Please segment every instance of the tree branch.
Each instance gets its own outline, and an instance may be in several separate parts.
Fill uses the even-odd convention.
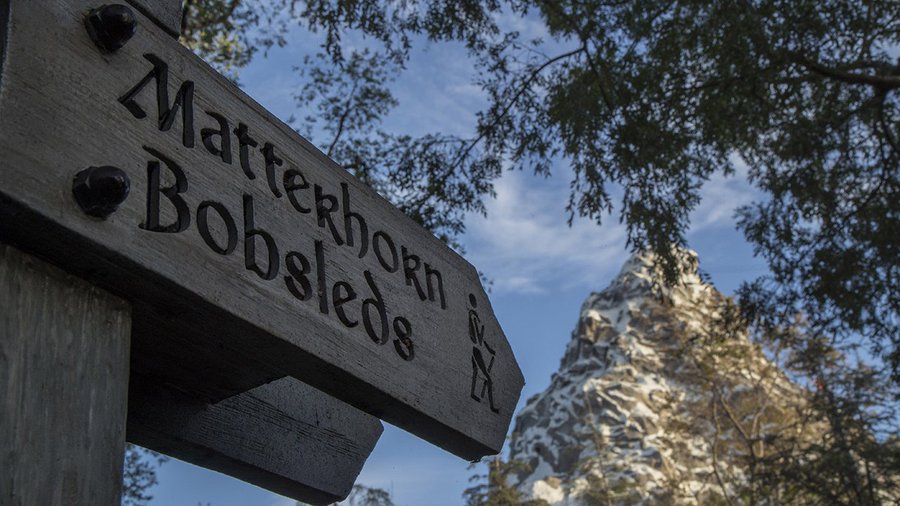
[[[503,108],[500,114],[492,121],[491,126],[496,124],[505,117],[537,77],[548,67],[557,62],[583,52],[583,48],[580,47],[576,49],[556,56],[548,60],[533,70],[511,99]],[[451,166],[451,170],[455,169],[474,147],[477,144],[485,137],[485,133],[480,133],[457,158]]]
[[[340,117],[336,133],[334,138],[326,152],[327,156],[331,157],[334,149],[338,142],[343,132],[345,123],[352,109],[350,106],[358,86],[358,82],[354,82],[353,86],[349,94],[343,111]]]
[[[498,115],[494,117],[488,126],[489,128],[495,125],[506,116],[537,77],[548,67],[562,60],[583,52],[583,47],[578,48],[558,55],[545,61],[545,62],[533,69],[513,96],[506,104]],[[467,145],[447,168],[440,177],[436,179],[436,183],[443,184],[449,177],[463,162],[468,156],[472,149],[485,138],[486,133],[483,131]],[[414,205],[421,205],[428,197],[428,195],[424,195],[410,204]]]
[[[553,10],[556,14],[565,19],[570,29],[578,35],[578,38],[582,44],[582,50],[585,54],[586,60],[591,71],[597,79],[597,85],[600,91],[603,101],[611,113],[614,109],[612,102],[603,83],[602,75],[596,65],[590,52],[588,35],[573,21],[571,16],[562,10],[556,1],[546,1],[542,2],[546,8]]]
[[[717,457],[718,445],[721,431],[718,414],[718,404],[715,399],[712,404],[714,427],[715,431],[712,448],[712,461],[714,475],[725,499],[729,506],[734,506],[734,502],[729,495],[727,489],[718,469],[718,455]]]
[[[886,75],[878,75],[849,72],[843,69],[829,67],[805,57],[806,56],[794,54],[792,60],[819,75],[850,84],[859,84],[871,86],[883,90],[891,90],[900,87],[900,70],[897,66],[889,68],[892,72]]]
[[[718,385],[713,384],[714,391],[718,400],[726,415],[746,443],[754,461],[756,461],[757,457],[753,439],[746,431],[729,405],[725,401]]]

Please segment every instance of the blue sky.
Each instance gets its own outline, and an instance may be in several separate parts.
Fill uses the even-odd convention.
[[[493,281],[491,301],[527,379],[519,406],[530,396],[546,388],[574,328],[582,301],[592,292],[606,287],[628,257],[625,247],[625,230],[612,215],[602,227],[585,220],[576,220],[572,227],[565,226],[569,174],[565,164],[558,164],[551,179],[515,172],[506,174],[496,185],[497,198],[488,202],[486,218],[472,215],[462,238],[468,260]],[[431,44],[415,52],[405,73],[396,83],[395,94],[401,105],[386,119],[385,128],[415,134],[440,131],[468,136],[474,123],[474,115],[484,103],[479,89],[470,82],[472,67],[460,46]],[[397,506],[454,506],[463,504],[461,495],[475,471],[464,461],[386,423],[383,435],[357,482],[390,490]],[[704,203],[693,214],[688,244],[699,253],[701,265],[721,291],[731,294],[741,281],[765,273],[765,267],[734,228],[733,209],[758,197],[739,170],[736,177],[711,179],[703,189]],[[240,481],[172,459],[158,470],[160,485],[153,489],[152,505],[195,506],[293,506],[294,502]],[[287,47],[272,50],[267,57],[259,57],[239,76],[244,90],[280,118],[306,115],[296,110],[292,96],[300,81],[292,67],[302,62],[303,51],[315,51],[316,42],[308,34],[291,32]],[[528,20],[513,21],[523,33],[539,34],[540,26]]]

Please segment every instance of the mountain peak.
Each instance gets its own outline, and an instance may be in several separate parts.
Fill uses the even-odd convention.
[[[545,391],[530,398],[517,417],[510,458],[524,465],[515,483],[527,497],[544,500],[555,506],[582,504],[584,495],[601,488],[610,503],[653,504],[661,502],[683,504],[713,501],[718,491],[712,468],[714,459],[719,462],[718,472],[740,483],[743,471],[735,458],[729,463],[723,456],[711,457],[716,448],[711,442],[725,422],[712,423],[709,411],[714,398],[709,386],[714,374],[720,402],[739,402],[733,412],[739,418],[755,401],[767,406],[764,414],[756,413],[763,426],[778,430],[773,420],[784,421],[788,410],[781,408],[784,398],[800,396],[799,390],[742,334],[714,345],[708,336],[728,299],[697,275],[697,253],[680,250],[686,272],[675,286],[665,287],[655,265],[656,256],[647,253],[632,255],[608,288],[590,295],[582,306],[580,318],[557,371]]]
[[[660,304],[681,307],[708,306],[718,304],[725,298],[709,284],[704,282],[699,275],[697,252],[681,248],[677,252],[683,274],[675,286],[667,286],[664,281],[660,269],[656,263],[658,257],[649,251],[632,254],[622,267],[618,274],[606,289],[590,294],[583,304],[581,310],[579,326],[572,339],[585,335],[584,326],[609,329],[603,335],[625,334],[630,330],[629,324],[635,313],[650,299],[656,299]]]
[[[621,268],[619,276],[629,273],[633,273],[642,275],[652,279],[659,279],[661,276],[661,272],[656,264],[659,260],[659,255],[649,250],[633,253]],[[698,271],[698,254],[692,250],[675,246],[672,246],[674,255],[679,261],[679,267],[684,276],[699,276]]]

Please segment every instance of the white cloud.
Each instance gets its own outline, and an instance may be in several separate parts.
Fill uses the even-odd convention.
[[[731,161],[735,167],[735,174],[727,177],[717,173],[705,183],[701,191],[702,202],[690,215],[691,226],[688,234],[689,236],[722,227],[734,228],[736,222],[734,215],[737,208],[757,200],[761,197],[761,193],[750,185],[747,179],[749,168],[745,162],[737,155],[731,155]]]
[[[550,180],[517,172],[507,172],[496,184],[497,198],[487,203],[488,218],[473,216],[469,223],[465,241],[471,261],[494,282],[493,288],[496,292],[537,293],[576,287],[594,289],[618,270],[627,257],[625,249],[625,230],[615,217],[607,217],[602,228],[589,220],[577,219],[571,228],[567,226],[565,207],[569,191],[567,185],[560,183],[559,175]]]
[[[472,60],[467,57],[465,49],[461,44],[427,45],[412,53],[409,68],[398,79],[392,90],[401,105],[386,117],[385,126],[389,129],[418,136],[428,132],[438,132],[466,137],[472,136],[476,121],[475,113],[486,105],[485,98],[479,86],[472,83],[474,71]]]
[[[557,174],[550,180],[519,172],[507,172],[496,184],[497,198],[487,202],[488,217],[473,216],[469,221],[465,241],[469,260],[493,282],[493,290],[498,293],[551,293],[560,289],[582,288],[597,289],[617,272],[629,254],[625,248],[626,230],[615,215],[605,217],[602,227],[587,219],[577,219],[571,227],[566,226],[565,206],[569,193],[567,174]],[[734,212],[739,207],[760,199],[762,194],[747,182],[748,167],[741,159],[734,157],[735,174],[727,177],[718,174],[706,182],[701,192],[702,202],[692,214],[688,238],[693,247],[702,246],[708,234],[728,231],[729,240],[740,240],[738,235],[732,236],[735,225]]]

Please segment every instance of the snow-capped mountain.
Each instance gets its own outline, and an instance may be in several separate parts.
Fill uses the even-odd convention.
[[[655,272],[651,255],[632,256],[609,287],[588,297],[559,368],[546,391],[531,398],[517,417],[509,460],[523,464],[512,480],[528,499],[542,499],[554,506],[592,504],[707,504],[734,492],[745,477],[749,455],[766,451],[766,435],[801,430],[796,422],[805,392],[790,382],[743,333],[738,324],[728,325],[728,299],[698,276],[696,253],[680,252],[686,273],[677,287],[667,288]]]

